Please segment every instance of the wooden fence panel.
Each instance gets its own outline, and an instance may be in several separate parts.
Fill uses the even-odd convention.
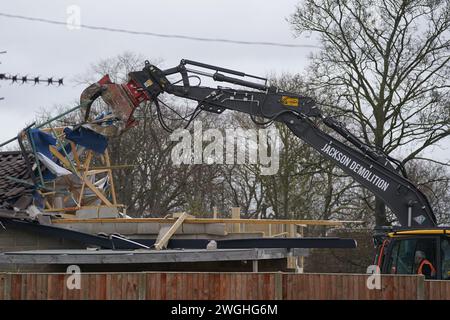
[[[64,274],[0,273],[0,300],[42,299],[87,300],[132,299],[187,299],[191,300],[202,299],[240,300],[253,299],[257,300],[264,299],[306,300],[329,299],[375,300],[380,299],[392,300],[437,299],[446,300],[450,299],[450,281],[424,281],[423,277],[413,276],[402,276],[382,275],[381,280],[381,290],[369,290],[366,285],[368,275],[357,274],[304,274],[282,273],[195,273],[147,272],[145,273],[113,273],[81,274],[81,290],[68,290],[66,283],[70,275]]]
[[[366,285],[368,277],[367,275],[346,274],[283,274],[283,299],[290,300],[290,299],[315,300],[332,299],[355,300],[365,300],[388,299],[393,300],[398,299],[402,300],[407,299],[417,299],[417,294],[418,282],[420,278],[416,276],[393,276],[385,275],[381,277],[381,290],[369,290]]]
[[[425,282],[425,299],[432,300],[450,300],[450,281],[444,281],[428,280],[426,281]]]

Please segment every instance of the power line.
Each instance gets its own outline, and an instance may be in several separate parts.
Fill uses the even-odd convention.
[[[315,45],[282,43],[275,42],[253,41],[245,41],[220,38],[214,38],[198,37],[175,34],[166,34],[142,31],[138,31],[100,26],[96,26],[80,24],[81,28],[114,32],[130,34],[150,36],[164,38],[171,38],[189,40],[193,41],[214,42],[218,42],[234,44],[249,45],[276,46],[276,47],[305,48],[321,48]],[[18,15],[14,15],[0,12],[0,16],[11,18],[45,23],[65,26],[70,25],[66,22],[47,19]]]
[[[40,84],[41,83],[45,83],[48,85],[57,85],[59,86],[64,85],[64,79],[62,78],[55,79],[51,77],[45,79],[41,79],[40,76],[33,77],[14,75],[9,75],[4,73],[0,73],[0,80],[11,80],[11,84],[18,83],[24,84],[27,83],[34,83],[34,85]]]

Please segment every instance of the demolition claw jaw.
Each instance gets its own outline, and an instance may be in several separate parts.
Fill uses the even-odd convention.
[[[80,100],[81,103],[87,103],[85,110],[85,121],[88,120],[92,103],[100,96],[102,99],[116,117],[121,120],[123,124],[123,128],[121,128],[120,133],[138,124],[133,115],[134,111],[142,102],[151,100],[150,96],[143,90],[139,86],[134,79],[130,79],[126,84],[117,84],[112,82],[108,74],[104,76],[104,77],[84,90],[81,95]]]

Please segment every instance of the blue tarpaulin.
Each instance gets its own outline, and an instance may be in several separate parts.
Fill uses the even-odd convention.
[[[107,140],[104,136],[83,127],[80,127],[72,131],[70,128],[65,128],[64,131],[67,139],[72,141],[79,145],[83,146],[88,149],[92,150],[99,153],[104,153],[107,147]]]
[[[51,145],[55,146],[57,140],[53,135],[46,133],[38,129],[30,129],[29,134],[33,141],[36,151],[44,155],[48,158],[53,160],[56,162],[53,156],[50,151],[49,146]],[[46,168],[41,171],[44,181],[52,181],[57,177],[51,171]]]
[[[52,155],[49,148],[50,145],[56,145],[56,140],[52,135],[39,130],[40,129],[30,129],[29,131],[29,135],[30,135],[34,143],[35,149],[36,147],[36,152],[39,152],[43,154],[47,157],[51,159]]]

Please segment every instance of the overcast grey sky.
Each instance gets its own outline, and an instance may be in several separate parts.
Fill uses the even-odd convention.
[[[4,80],[0,85],[0,97],[6,97],[0,103],[0,142],[16,135],[26,122],[30,122],[40,108],[66,104],[71,105],[79,96],[83,88],[70,83],[70,79],[86,70],[90,64],[104,58],[114,56],[128,50],[139,53],[150,59],[162,58],[166,67],[176,66],[182,58],[214,64],[258,75],[264,75],[271,72],[301,72],[306,65],[311,48],[300,48],[253,46],[159,38],[84,29],[78,30],[69,30],[64,26],[0,17],[0,51],[7,50],[7,54],[0,55],[0,73],[12,73],[47,76],[64,76],[68,83],[63,87],[54,87],[10,84]],[[265,41],[300,44],[311,44],[312,39],[296,39],[286,19],[294,11],[297,0],[268,1],[246,0],[161,0],[141,1],[137,0],[83,1],[32,1],[17,0],[0,2],[0,12],[63,21],[67,19],[67,7],[75,4],[81,8],[81,24],[160,33],[254,41]]]
[[[176,66],[183,57],[263,76],[269,73],[302,72],[308,63],[308,56],[315,49],[242,45],[160,38],[85,29],[69,30],[64,26],[0,17],[0,51],[7,50],[7,54],[0,55],[0,73],[8,73],[61,77],[66,78],[66,86],[54,87],[10,84],[4,80],[0,85],[0,97],[5,97],[0,103],[0,142],[15,136],[24,125],[31,122],[39,109],[60,105],[72,106],[85,86],[76,86],[69,80],[82,73],[92,64],[103,58],[112,57],[125,51],[135,52],[151,59],[164,59],[164,67]],[[48,0],[34,1],[17,0],[0,2],[0,12],[61,21],[67,21],[67,6],[78,5],[81,10],[81,24],[150,32],[216,38],[223,38],[247,41],[261,41],[313,45],[317,44],[311,39],[294,37],[293,32],[286,18],[293,13],[299,0],[262,1],[254,0],[134,0],[84,1],[66,0],[52,1]],[[440,146],[430,150],[438,160],[450,160],[447,138]]]

